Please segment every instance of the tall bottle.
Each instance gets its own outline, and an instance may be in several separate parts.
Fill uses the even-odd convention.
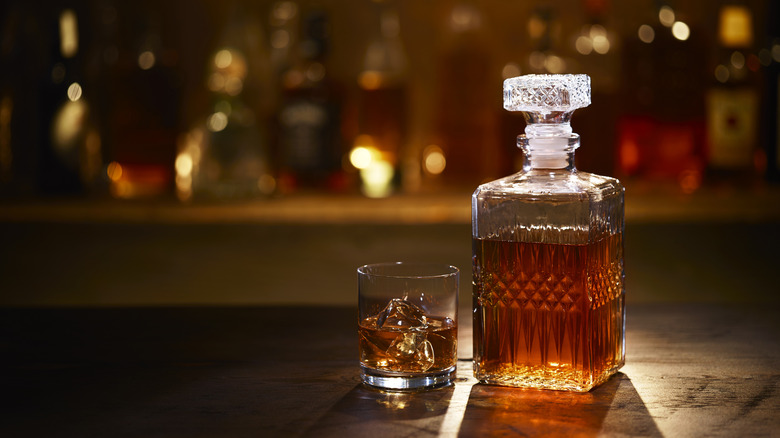
[[[279,189],[284,194],[303,189],[324,189],[334,191],[343,190],[345,182],[341,164],[343,144],[341,133],[341,111],[342,91],[338,84],[330,77],[327,62],[330,41],[328,16],[324,10],[313,10],[304,16],[301,39],[297,47],[298,61],[284,74],[282,96],[278,117]]]
[[[570,119],[574,110],[590,105],[590,78],[586,75],[529,75],[507,79],[504,83],[504,109],[523,112],[527,123],[525,134],[518,137],[518,144],[525,154],[525,164],[519,173],[479,186],[472,196],[474,343],[474,373],[479,382],[500,385],[585,392],[603,382],[623,365],[625,359],[623,241],[624,188],[616,179],[577,171],[574,165],[574,151],[579,145],[579,136],[571,131]]]
[[[250,11],[235,4],[230,13],[220,45],[210,62],[210,72],[207,83],[212,103],[209,114],[188,133],[187,140],[180,144],[175,168],[176,172],[177,196],[185,202],[191,198],[218,200],[255,198],[272,194],[276,183],[271,171],[268,125],[271,117],[271,72],[269,66],[269,57],[263,44],[263,27]]]
[[[58,38],[53,39],[57,44],[52,46],[52,67],[40,89],[40,131],[45,134],[40,136],[40,146],[39,186],[41,193],[55,195],[72,195],[84,193],[86,179],[83,170],[83,158],[87,153],[87,143],[90,130],[90,109],[86,97],[89,93],[83,89],[82,66],[80,55],[78,15],[74,9],[62,9],[58,15]]]

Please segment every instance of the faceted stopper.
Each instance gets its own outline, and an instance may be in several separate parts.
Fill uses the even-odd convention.
[[[552,112],[571,112],[576,109],[588,106],[591,102],[591,89],[589,76],[582,74],[576,75],[527,75],[506,79],[504,83],[504,109],[511,111],[536,112],[543,114],[548,114]]]

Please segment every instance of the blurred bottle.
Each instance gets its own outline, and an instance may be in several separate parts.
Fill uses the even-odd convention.
[[[753,12],[747,5],[729,4],[720,6],[719,13],[717,41],[719,45],[712,80],[715,85],[708,90],[706,98],[707,112],[708,156],[708,175],[713,182],[741,183],[755,179],[759,174],[763,173],[766,161],[765,151],[758,147],[759,99],[759,82],[755,71],[748,67],[748,58],[754,45]]]
[[[262,26],[255,15],[239,6],[235,6],[230,14],[220,46],[209,60],[209,73],[207,84],[212,101],[210,113],[194,128],[181,139],[175,164],[177,196],[182,200],[197,199],[227,199],[246,198],[270,195],[275,191],[276,183],[269,158],[269,119],[272,108],[271,83],[271,70]]]
[[[440,175],[449,184],[473,184],[482,178],[492,178],[500,175],[501,164],[498,138],[500,130],[496,108],[501,108],[501,94],[490,85],[498,82],[499,74],[493,67],[491,44],[483,15],[477,4],[465,1],[456,3],[448,12],[445,24],[448,30],[445,34],[444,48],[437,64],[435,133],[434,145],[423,152],[422,165],[424,173],[433,179]]]
[[[282,84],[283,88],[277,123],[277,133],[279,172],[279,189],[281,193],[290,193],[300,189],[323,189],[333,191],[343,190],[346,186],[345,174],[342,169],[343,143],[341,132],[341,103],[343,91],[328,73],[329,35],[329,20],[326,12],[322,10],[313,10],[303,15],[300,37],[292,55],[291,67],[283,74]]]
[[[620,94],[623,106],[618,126],[617,166],[621,176],[674,187],[685,193],[692,193],[701,187],[705,162],[705,121],[704,94],[706,90],[706,43],[701,32],[690,30],[668,5],[648,12],[647,21],[638,26],[635,33],[627,35],[621,43],[623,53],[632,55],[622,57],[623,78]],[[680,23],[677,27],[687,32],[674,32],[675,23]]]
[[[49,135],[40,135],[40,161],[39,186],[41,193],[55,195],[68,195],[81,194],[97,180],[102,166],[100,137],[91,120],[93,113],[88,97],[93,91],[84,82],[80,30],[81,17],[74,9],[60,9],[51,18],[56,20],[57,33],[52,39],[51,60],[41,87],[39,110],[41,132]],[[5,110],[13,109],[6,106]]]
[[[120,28],[126,26],[132,31],[122,35],[121,44],[117,50],[117,61],[113,66],[107,105],[111,108],[107,137],[108,173],[110,180],[110,194],[116,198],[127,199],[166,197],[173,194],[173,165],[176,153],[176,140],[180,122],[181,92],[179,76],[179,54],[168,41],[176,31],[176,23],[169,11],[159,6],[137,8],[124,4],[118,4],[117,17]]]
[[[360,134],[353,143],[352,164],[360,169],[362,191],[368,196],[377,197],[389,195],[396,187],[400,177],[399,172],[407,152],[404,147],[406,138],[407,90],[407,58],[400,36],[400,25],[397,11],[391,4],[384,2],[376,2],[377,26],[365,52],[362,70],[358,78],[359,91],[358,98],[358,127]],[[361,152],[368,159],[360,161]]]

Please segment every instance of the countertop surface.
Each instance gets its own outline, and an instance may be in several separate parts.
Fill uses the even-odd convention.
[[[627,361],[625,367],[605,384],[585,394],[507,388],[477,384],[471,375],[469,323],[461,319],[458,378],[452,387],[417,393],[384,393],[361,385],[358,378],[356,308],[300,306],[95,308],[0,308],[0,354],[2,358],[0,436],[117,437],[379,436],[775,436],[780,428],[780,331],[777,306],[698,304],[629,304],[627,312]]]
[[[471,248],[468,196],[395,198],[380,200],[317,197],[273,200],[266,203],[222,206],[84,202],[0,205],[0,437],[114,437],[479,436],[777,436],[780,425],[780,292],[777,280],[780,240],[780,198],[776,189],[745,194],[710,192],[691,197],[627,196],[625,241],[627,321],[627,364],[608,382],[586,394],[523,390],[476,384],[471,374]],[[361,386],[358,375],[355,267],[367,263],[399,260],[441,262],[461,267],[458,381],[448,388],[413,394],[384,393]]]

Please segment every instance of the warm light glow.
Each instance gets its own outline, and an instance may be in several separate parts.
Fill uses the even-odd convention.
[[[360,176],[363,183],[362,187],[365,195],[376,198],[389,196],[392,191],[392,181],[394,174],[394,170],[392,165],[386,161],[380,159],[378,160],[373,160],[367,168],[360,170]]]
[[[185,176],[177,175],[175,179],[176,188],[176,192],[177,198],[181,201],[189,201],[192,197],[193,193],[192,186],[192,176],[190,175]]]
[[[60,153],[67,155],[74,151],[74,149],[78,147],[77,142],[78,137],[84,132],[84,125],[86,120],[87,110],[87,105],[82,101],[67,101],[56,113],[52,128],[52,138],[55,149]]]
[[[727,5],[720,8],[718,35],[721,44],[726,47],[750,47],[753,43],[753,35],[752,14],[748,7],[740,5]]]
[[[601,25],[595,24],[590,27],[589,32],[589,36],[593,39],[600,36],[606,37],[607,35],[606,29]]]
[[[147,50],[140,53],[138,59],[138,63],[139,67],[143,70],[148,70],[155,66],[156,60],[155,56],[153,52]]]
[[[661,24],[666,27],[671,27],[675,22],[675,14],[672,8],[668,6],[662,6],[659,11],[658,17]]]
[[[544,65],[546,69],[549,73],[556,74],[563,73],[566,69],[566,64],[563,58],[554,55],[550,55],[546,57]]]
[[[74,81],[68,88],[67,93],[68,99],[72,102],[78,101],[82,95],[82,88],[80,84]]]
[[[268,174],[264,174],[257,180],[257,186],[261,193],[268,195],[272,194],[276,188],[276,179],[272,175]]]
[[[673,24],[672,29],[672,33],[675,38],[679,40],[683,41],[687,40],[690,36],[690,30],[689,26],[685,23],[681,21],[678,21]]]
[[[60,51],[63,57],[68,58],[75,56],[78,51],[78,26],[76,13],[72,10],[68,9],[61,12],[59,19],[60,41]]]
[[[729,69],[726,66],[722,65],[718,65],[715,69],[714,74],[717,80],[722,83],[726,83],[729,79],[730,75]]]
[[[360,87],[366,90],[375,90],[380,88],[383,81],[382,74],[378,72],[374,71],[365,71],[360,74],[358,80]]]
[[[358,169],[365,169],[369,167],[373,161],[374,157],[377,153],[375,149],[371,147],[359,146],[355,146],[350,153],[349,159],[351,164]]]
[[[208,81],[208,86],[209,90],[216,92],[222,90],[225,86],[225,81],[226,83],[225,76],[219,72],[211,74]]]
[[[638,36],[641,41],[648,44],[653,42],[655,35],[655,31],[651,26],[644,24],[639,27],[638,32]]]
[[[610,48],[610,43],[606,35],[598,35],[592,38],[593,50],[600,54],[605,54],[609,52]]]
[[[736,51],[731,54],[730,61],[732,66],[737,69],[742,69],[745,65],[746,59],[743,53],[738,51]]]
[[[622,142],[620,150],[620,161],[622,169],[627,172],[633,172],[638,168],[640,159],[640,151],[638,143],[632,139],[627,139]]]
[[[220,69],[224,69],[228,68],[231,64],[233,60],[233,56],[230,50],[226,49],[222,49],[216,53],[214,60],[215,66]]]
[[[180,152],[175,161],[175,169],[178,175],[183,176],[187,176],[191,175],[193,168],[193,161],[191,156],[186,152]]]
[[[700,171],[696,170],[684,170],[680,175],[678,180],[681,191],[686,194],[691,194],[695,192],[701,185],[702,179],[702,175]]]
[[[326,71],[324,66],[320,63],[316,62],[312,62],[307,68],[305,74],[307,79],[312,82],[317,82],[323,79]]]
[[[544,68],[546,57],[544,53],[537,51],[533,51],[529,56],[529,65],[536,70],[540,70]]]
[[[235,76],[231,77],[225,81],[224,88],[225,93],[231,96],[236,96],[242,92],[243,88],[243,82],[241,78]]]
[[[286,47],[290,44],[290,35],[288,31],[281,29],[273,32],[270,39],[270,45],[275,49],[282,49]]]
[[[210,116],[207,121],[207,126],[210,131],[215,132],[219,132],[223,130],[227,127],[228,123],[228,119],[227,115],[221,112],[216,112]]]
[[[772,57],[775,62],[780,62],[780,44],[773,44],[771,51],[771,53]]]
[[[521,74],[521,70],[519,66],[515,63],[510,63],[505,64],[502,70],[502,78],[505,79],[519,76]]]
[[[111,181],[115,182],[119,181],[122,177],[123,171],[122,166],[117,162],[112,162],[108,164],[106,171],[108,177]]]
[[[427,174],[434,175],[438,175],[442,173],[446,167],[446,158],[442,149],[436,145],[429,145],[423,152],[423,169]]]
[[[371,158],[372,155],[368,148],[364,147],[355,147],[350,154],[350,162],[355,168],[360,169],[364,169],[368,167],[372,161]]]
[[[581,35],[576,39],[575,44],[575,48],[577,52],[583,55],[589,55],[593,50],[593,43],[590,37],[585,35]]]
[[[271,13],[270,20],[272,25],[278,26],[283,25],[297,14],[297,4],[291,1],[283,1],[274,5]]]
[[[455,32],[466,32],[481,27],[481,16],[478,10],[473,6],[466,4],[460,4],[453,7],[450,16],[450,27]]]
[[[546,22],[542,18],[535,14],[530,17],[528,24],[528,32],[530,37],[536,39],[541,38],[544,34],[547,28]]]

